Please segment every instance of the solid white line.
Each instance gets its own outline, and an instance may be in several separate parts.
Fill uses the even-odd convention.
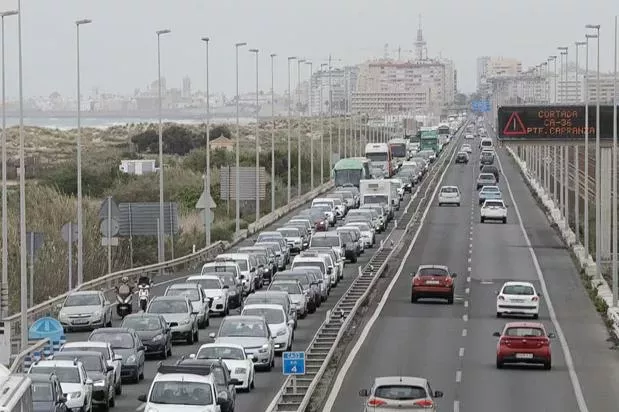
[[[578,408],[580,412],[588,412],[588,409],[574,364],[569,345],[560,325],[549,294],[544,276],[537,257],[524,226],[521,215],[510,185],[509,180],[503,170],[500,158],[501,157],[497,156],[497,162],[509,194],[518,220],[518,223],[528,249],[544,295],[550,318],[553,324],[561,346],[575,396],[578,404]]]
[[[460,410],[460,401],[456,400],[454,400],[453,411],[455,412],[459,412]]]
[[[462,346],[459,350],[459,357],[464,357],[465,348],[463,347]]]
[[[462,331],[462,337],[466,337],[468,332],[466,328],[465,327]]]
[[[462,379],[462,372],[463,371],[459,370],[457,371],[456,372],[456,383],[460,383]]]
[[[391,292],[401,275],[405,265],[421,232],[423,225],[428,214],[434,204],[434,200],[444,178],[446,174],[449,170],[457,151],[454,150],[448,165],[442,173],[438,181],[430,199],[419,221],[420,223],[405,254],[401,260],[401,263],[393,279],[383,294],[381,300],[361,333],[355,345],[349,353],[342,367],[339,371],[334,381],[322,412],[330,412],[332,409],[343,384],[344,380],[358,353],[387,302]]]
[[[473,247],[473,243],[470,243],[469,245],[469,249],[472,250]]]

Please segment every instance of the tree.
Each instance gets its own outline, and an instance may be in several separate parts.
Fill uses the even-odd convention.
[[[216,139],[222,136],[226,138],[231,138],[232,134],[230,130],[227,125],[217,125],[212,127],[211,126],[210,132],[210,136],[209,136],[211,140]]]
[[[158,149],[158,134],[155,130],[151,129],[134,135],[131,139],[132,143],[136,145],[136,150],[139,152],[156,152]]]

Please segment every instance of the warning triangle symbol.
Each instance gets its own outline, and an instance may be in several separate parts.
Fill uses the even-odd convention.
[[[526,135],[527,131],[521,119],[519,114],[516,112],[512,112],[503,130],[503,135],[508,136],[519,136]]]

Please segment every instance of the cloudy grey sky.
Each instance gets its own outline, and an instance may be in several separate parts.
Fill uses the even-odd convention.
[[[619,1],[610,0],[342,0],[22,0],[24,90],[26,95],[48,95],[55,90],[66,96],[75,92],[75,19],[92,18],[93,24],[82,29],[82,80],[84,95],[96,86],[107,92],[131,93],[134,88],[143,88],[156,77],[156,29],[169,28],[173,32],[162,40],[163,73],[170,86],[180,86],[183,75],[192,77],[194,88],[204,87],[204,49],[200,36],[211,36],[211,87],[213,91],[234,95],[234,43],[246,41],[250,47],[260,48],[261,89],[270,89],[269,53],[280,55],[276,68],[276,90],[286,89],[286,56],[294,55],[313,59],[316,67],[331,54],[343,64],[359,63],[369,57],[382,55],[385,42],[393,49],[412,50],[417,28],[417,16],[421,12],[429,54],[453,58],[458,72],[460,89],[468,93],[475,89],[476,56],[499,55],[521,58],[525,66],[537,64],[556,52],[556,46],[570,45],[584,37],[586,23],[602,24],[602,70],[612,69],[613,37],[613,16],[619,13]],[[17,19],[6,18],[7,95],[17,96]],[[244,91],[254,90],[253,59],[246,49],[240,55],[240,89]],[[17,0],[0,0],[0,11],[17,8]]]

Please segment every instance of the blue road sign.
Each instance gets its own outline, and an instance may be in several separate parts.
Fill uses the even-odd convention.
[[[475,112],[485,113],[486,112],[490,112],[491,110],[490,106],[490,102],[485,100],[477,100],[472,102],[471,106],[471,110]]]
[[[283,375],[305,375],[305,352],[284,352],[282,357],[283,361],[282,363],[283,367]]]
[[[59,341],[64,334],[64,330],[62,325],[57,319],[50,317],[43,317],[35,321],[30,328],[28,338],[31,340],[38,340],[48,338],[53,342],[55,341]]]

